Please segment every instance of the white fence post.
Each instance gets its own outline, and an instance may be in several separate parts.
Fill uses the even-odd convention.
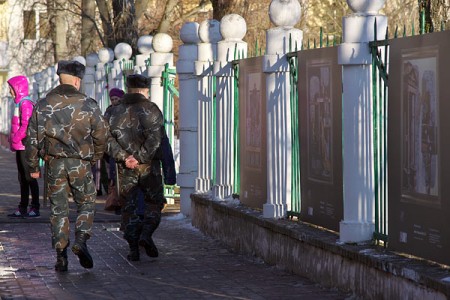
[[[95,86],[95,67],[99,61],[97,53],[92,53],[87,55],[86,59],[86,63],[85,74],[82,81],[82,92],[92,99],[96,99]]]
[[[291,118],[290,95],[290,79],[289,64],[286,54],[290,51],[294,51],[296,44],[300,46],[303,38],[303,31],[292,27],[300,20],[301,7],[298,0],[285,1],[273,0],[270,5],[269,11],[271,20],[277,27],[269,29],[266,34],[266,52],[263,69],[266,75],[267,139],[267,170],[268,174],[267,187],[267,203],[263,205],[263,217],[268,218],[281,218],[285,216],[291,200],[292,164]],[[289,49],[290,43],[293,49]]]
[[[179,56],[176,67],[179,78],[179,135],[181,152],[180,153],[180,169],[177,178],[178,184],[180,187],[180,212],[186,216],[191,216],[191,205],[190,194],[194,192],[195,181],[198,165],[196,157],[198,152],[197,133],[197,124],[198,120],[197,109],[197,101],[198,97],[197,84],[197,78],[194,74],[194,63],[197,58],[198,49],[197,44],[199,40],[198,32],[199,24],[195,22],[188,22],[183,25],[180,32],[180,37],[184,44],[179,47]]]
[[[215,91],[213,88],[214,75],[213,74],[214,62],[217,58],[217,44],[222,38],[220,31],[220,22],[216,20],[204,20],[199,27],[199,35],[201,42],[198,46],[198,57],[195,63],[195,73],[198,77],[198,84],[197,88],[198,92],[197,106],[198,114],[198,174],[196,179],[195,188],[196,192],[204,193],[210,191],[212,186],[212,166],[213,160],[212,145],[213,123],[212,125],[213,108],[212,103]]]
[[[109,68],[114,58],[114,53],[112,49],[108,48],[101,48],[98,52],[99,61],[96,66],[95,79],[95,93],[98,104],[103,113],[105,112],[106,108],[110,105],[109,96],[109,90],[110,88],[108,83],[108,79],[107,68]]]
[[[344,219],[340,224],[340,242],[359,242],[371,240],[374,230],[374,207],[375,203],[374,186],[373,137],[372,124],[373,120],[371,66],[371,56],[368,43],[374,39],[374,24],[376,19],[378,32],[382,33],[386,32],[387,22],[387,16],[376,14],[384,5],[385,0],[347,0],[348,5],[355,13],[343,18],[343,43],[339,46],[338,63],[343,66],[343,126],[343,149]]]
[[[149,64],[151,53],[153,53],[154,52],[152,44],[153,44],[153,36],[149,35],[144,35],[139,38],[137,44],[138,49],[141,54],[136,55],[136,57],[134,69],[135,74],[141,74],[146,71],[147,67]]]
[[[132,50],[131,46],[126,43],[118,43],[114,49],[114,53],[116,58],[113,62],[113,67],[111,70],[109,82],[111,86],[110,88],[115,88],[113,87],[119,88],[125,91],[125,86],[126,84],[124,78],[124,66],[125,62],[131,58],[132,54]]]
[[[233,67],[231,62],[235,59],[234,55],[235,51],[245,57],[247,56],[247,43],[241,40],[246,35],[247,28],[245,20],[240,16],[236,14],[231,14],[223,17],[220,23],[220,29],[223,39],[218,44],[218,58],[214,65],[214,72],[217,78],[216,99],[217,104],[216,111],[217,120],[216,159],[216,181],[213,187],[213,197],[222,199],[231,197],[233,191],[234,175],[234,134],[233,130],[234,118],[234,74]]]
[[[151,60],[151,65],[147,69],[147,76],[151,78],[151,90],[150,88],[151,101],[158,105],[162,112],[163,110],[163,95],[164,89],[162,85],[162,73],[164,70],[166,62],[168,63],[170,68],[173,68],[173,53],[171,53],[173,46],[173,41],[170,35],[163,33],[159,33],[154,36],[152,41],[153,45],[154,52],[150,54]]]

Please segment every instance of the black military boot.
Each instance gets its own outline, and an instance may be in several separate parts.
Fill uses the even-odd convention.
[[[72,252],[76,255],[77,255],[81,266],[85,268],[93,268],[93,260],[88,250],[86,243],[86,241],[89,237],[88,233],[82,232],[76,232],[75,242],[73,246],[72,247]]]
[[[56,249],[57,259],[55,266],[55,271],[62,272],[66,272],[68,269],[68,264],[67,249],[70,243],[70,241],[64,249]]]
[[[157,248],[152,238],[152,234],[154,230],[152,231],[146,230],[145,227],[140,236],[139,245],[145,248],[146,254],[150,257],[158,257],[159,253]]]
[[[140,260],[139,245],[137,240],[132,240],[134,241],[128,241],[129,247],[129,254],[127,255],[127,259],[130,261],[138,261]]]

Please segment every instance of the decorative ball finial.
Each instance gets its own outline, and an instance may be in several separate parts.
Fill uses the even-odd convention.
[[[122,59],[128,60],[131,58],[132,54],[132,49],[130,45],[126,43],[118,43],[114,49],[114,53],[117,60],[124,60]]]
[[[148,55],[153,52],[154,52],[153,45],[153,36],[149,35],[144,35],[139,38],[137,44],[138,49],[141,54]]]
[[[112,49],[108,48],[101,48],[98,52],[98,57],[100,62],[104,64],[107,63],[112,62],[114,59],[114,52]]]
[[[199,24],[196,22],[185,22],[180,31],[180,39],[186,44],[196,44],[200,42],[199,33]]]
[[[206,20],[201,23],[198,30],[200,39],[203,43],[216,43],[222,40],[222,36],[220,32],[220,22],[216,20],[212,19],[213,20]]]
[[[224,40],[233,41],[241,41],[244,37],[247,31],[247,25],[245,19],[241,16],[237,14],[230,14],[225,16],[221,19],[220,26],[220,31],[222,36]]]
[[[154,36],[153,41],[153,49],[157,52],[164,53],[168,53],[172,50],[173,46],[173,41],[169,34],[163,33],[158,33]]]
[[[379,11],[384,5],[386,0],[347,0],[347,3],[350,8],[356,13],[365,14],[377,14]]]
[[[94,67],[99,61],[99,59],[97,53],[91,53],[86,56],[86,66],[89,67]]]
[[[300,4],[298,0],[272,0],[269,9],[269,15],[270,19],[274,25],[282,27],[293,27],[299,22],[301,14],[301,8]]]
[[[75,61],[77,61],[85,66],[86,66],[86,59],[82,56],[77,56],[72,59]]]

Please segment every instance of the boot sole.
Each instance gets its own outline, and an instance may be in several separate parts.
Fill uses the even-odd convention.
[[[78,245],[74,245],[72,248],[72,252],[76,255],[77,255],[81,266],[88,269],[93,268],[93,261],[91,256],[89,255],[91,254],[86,254]]]
[[[145,248],[146,254],[150,257],[158,257],[159,253],[158,254],[158,250],[152,239],[150,237],[150,242],[148,242],[145,240],[141,240],[139,241],[139,245]]]

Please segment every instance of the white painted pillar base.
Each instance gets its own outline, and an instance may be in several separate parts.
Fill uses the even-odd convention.
[[[267,202],[263,207],[263,216],[267,218],[281,218],[285,217],[291,201],[292,165],[292,140],[291,131],[290,80],[289,64],[285,54],[289,52],[288,46],[290,38],[293,44],[301,45],[303,36],[303,31],[290,27],[277,27],[267,30],[267,55],[264,56],[264,64],[263,69],[266,74],[267,141],[267,170],[268,174],[267,185]]]
[[[374,232],[374,217],[375,199],[374,186],[373,135],[372,74],[370,49],[368,43],[374,39],[374,23],[376,18],[378,36],[384,39],[387,23],[387,16],[368,14],[354,14],[343,18],[343,33],[344,43],[339,46],[338,51],[339,64],[343,66],[343,149],[344,219],[340,223],[340,241],[346,243],[357,243],[371,240]],[[355,32],[354,28],[362,29]]]
[[[218,58],[214,65],[214,73],[217,79],[216,98],[217,102],[216,113],[217,118],[216,157],[216,181],[213,187],[213,194],[215,198],[223,199],[230,198],[233,192],[234,176],[235,167],[234,162],[234,118],[239,118],[234,113],[234,71],[231,63],[234,59],[235,50],[246,58],[247,52],[247,43],[242,41],[246,31],[246,22],[241,16],[234,14],[223,16],[220,26],[221,32],[224,39],[218,43]]]

